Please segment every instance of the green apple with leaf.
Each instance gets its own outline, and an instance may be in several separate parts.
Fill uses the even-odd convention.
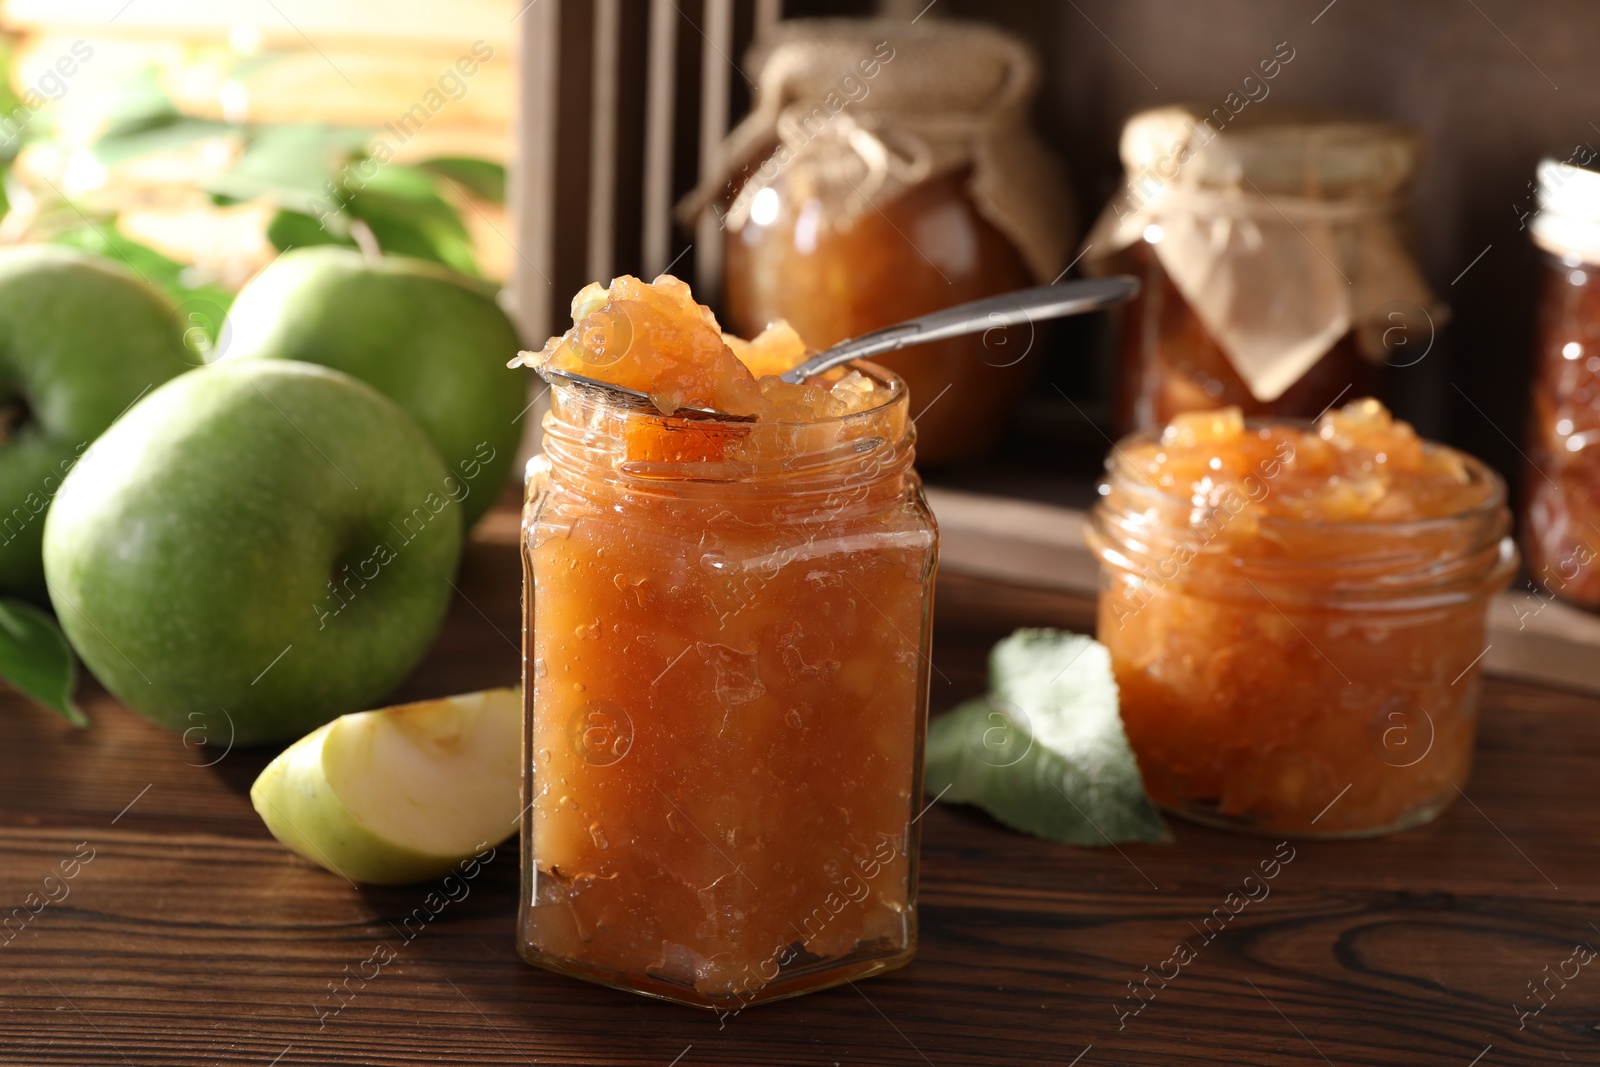
[[[446,468],[421,428],[394,403],[355,378],[304,362],[255,361],[203,367],[150,392],[94,444],[65,479],[45,524],[44,561],[51,599],[71,644],[95,676],[128,707],[177,731],[206,726],[208,741],[243,745],[294,738],[342,713],[370,706],[401,681],[425,652],[445,614],[463,535]]]
[[[253,806],[276,838],[291,850],[353,882],[398,884],[436,878],[514,832],[520,808],[522,706],[519,688],[504,688],[344,715],[291,745],[262,772],[250,790]]]
[[[363,380],[396,402],[416,419],[437,448],[455,480],[465,491],[464,519],[469,526],[491,507],[506,481],[521,434],[520,417],[526,406],[524,381],[504,369],[520,348],[517,332],[486,285],[437,264],[402,256],[370,257],[351,249],[323,246],[289,251],[249,281],[230,309],[219,360],[226,362],[267,359],[304,361],[331,367]]]
[[[45,592],[41,548],[46,512],[62,481],[93,441],[137,398],[199,362],[184,346],[171,300],[120,264],[79,251],[42,244],[0,249],[0,589],[38,598]]]

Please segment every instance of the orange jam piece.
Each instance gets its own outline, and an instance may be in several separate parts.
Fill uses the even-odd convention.
[[[719,462],[727,459],[748,434],[748,429],[740,423],[710,423],[701,420],[668,419],[657,422],[638,422],[626,424],[623,431],[627,457],[631,462],[658,463]]]
[[[1507,582],[1514,566],[1501,481],[1476,460],[1423,439],[1374,400],[1361,400],[1307,424],[1246,424],[1237,408],[1180,415],[1158,435],[1131,437],[1118,448],[1092,522],[1090,540],[1106,567],[1097,635],[1111,650],[1127,731],[1152,797],[1174,811],[1215,823],[1290,834],[1367,834],[1414,825],[1441,811],[1470,771],[1488,597]]]

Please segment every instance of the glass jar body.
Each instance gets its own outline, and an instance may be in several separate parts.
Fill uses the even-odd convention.
[[[1133,275],[1141,281],[1141,291],[1120,310],[1120,334],[1114,400],[1114,419],[1119,432],[1125,433],[1162,427],[1179,414],[1237,405],[1247,417],[1314,418],[1341,397],[1378,394],[1382,368],[1363,356],[1356,330],[1348,331],[1294,384],[1272,401],[1259,401],[1230,363],[1227,355],[1173,283],[1148,241],[1138,240],[1108,259],[1107,272]]]
[[[1600,608],[1600,453],[1600,264],[1546,252],[1542,254],[1540,299],[1528,453],[1530,468],[1524,478],[1522,543],[1531,576],[1554,594],[1589,608]]]
[[[524,516],[526,765],[519,951],[534,964],[639,993],[727,1011],[873,974],[908,962],[915,949],[917,826],[937,533],[910,465],[902,387],[895,422],[903,436],[857,436],[850,447],[739,463],[743,476],[695,462],[610,465],[578,458],[597,446],[596,425],[558,394],[547,427],[548,470],[531,483]],[[622,429],[704,436],[705,429],[658,416],[628,416]]]
[[[752,337],[774,319],[786,319],[810,345],[820,350],[845,339],[956,304],[1033,285],[1033,276],[1018,249],[978,211],[965,187],[970,175],[966,169],[925,180],[869,210],[846,213],[847,204],[859,207],[861,194],[846,181],[830,178],[830,169],[804,159],[795,161],[762,190],[775,213],[755,215],[727,237],[725,291],[728,318],[734,331]],[[998,332],[954,338],[877,358],[907,382],[918,421],[918,460],[926,467],[983,454],[995,442],[1006,414],[1028,382],[1036,360],[1026,360],[1029,338]]]
[[[1459,517],[1385,525],[1275,520],[1219,510],[1200,517],[1184,501],[1160,507],[1116,469],[1092,515],[1089,539],[1102,564],[1097,636],[1111,651],[1125,726],[1151,797],[1174,813],[1223,828],[1300,836],[1355,837],[1388,833],[1429,821],[1449,804],[1470,774],[1489,598],[1508,582],[1517,562],[1497,476],[1473,460],[1475,475],[1498,486],[1488,506]]]

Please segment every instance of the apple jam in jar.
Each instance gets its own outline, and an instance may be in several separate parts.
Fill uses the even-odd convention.
[[[1163,106],[1136,113],[1124,126],[1119,148],[1127,179],[1085,239],[1081,254],[1090,274],[1133,274],[1142,286],[1122,312],[1114,415],[1122,431],[1158,429],[1180,413],[1235,406],[1250,417],[1311,418],[1342,397],[1368,395],[1379,385],[1384,364],[1407,366],[1424,356],[1444,310],[1435,302],[1410,250],[1409,188],[1423,149],[1421,136],[1410,127],[1353,114],[1255,103],[1245,109]],[[1261,69],[1268,81],[1295,57],[1286,43]]]
[[[1542,253],[1539,313],[1527,456],[1530,468],[1524,475],[1522,543],[1531,577],[1556,595],[1592,609],[1600,608],[1600,172],[1548,159],[1539,166],[1539,212],[1529,228]],[[1581,145],[1576,156],[1591,164],[1594,153]]]
[[[1151,796],[1172,812],[1220,827],[1309,836],[1365,836],[1425,823],[1446,807],[1470,773],[1489,597],[1507,584],[1516,565],[1503,482],[1479,460],[1422,439],[1373,400],[1362,400],[1308,423],[1246,423],[1237,408],[1180,416],[1158,434],[1135,434],[1114,448],[1089,529],[1090,544],[1103,563],[1097,636],[1111,651],[1127,732]]]
[[[528,962],[614,987],[726,1012],[903,966],[915,952],[918,826],[937,531],[915,475],[906,389],[895,376],[865,363],[796,387],[755,373],[796,364],[804,350],[781,325],[751,343],[725,337],[679,281],[621,278],[608,291],[592,285],[574,301],[574,328],[534,359],[649,392],[660,410],[632,410],[595,391],[556,380],[545,425],[545,454],[533,464],[523,521],[526,786],[518,947]],[[682,407],[715,408],[744,420],[690,417]]]
[[[750,112],[723,144],[720,169],[709,170],[684,207],[714,213],[724,237],[724,309],[732,329],[754,334],[775,319],[786,319],[817,349],[942,308],[1058,279],[1069,262],[1074,229],[1065,170],[1030,126],[1029,111],[1040,77],[1039,61],[1024,41],[981,22],[887,19],[786,19],[762,34],[746,60],[756,87]],[[918,422],[917,461],[922,468],[980,457],[995,443],[1041,359],[1032,331],[1018,330],[950,338],[879,358],[907,383]]]

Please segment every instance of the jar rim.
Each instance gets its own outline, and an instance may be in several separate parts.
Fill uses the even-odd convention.
[[[1102,496],[1092,510],[1085,536],[1101,563],[1129,571],[1153,589],[1179,584],[1193,595],[1215,598],[1260,597],[1271,603],[1344,611],[1417,611],[1486,596],[1508,583],[1517,563],[1503,479],[1480,460],[1452,448],[1489,491],[1479,503],[1448,514],[1418,519],[1356,522],[1271,515],[1254,515],[1243,540],[1221,533],[1241,510],[1222,504],[1200,511],[1189,499],[1154,485],[1133,468],[1120,444],[1107,460],[1108,478],[1101,483]],[[1248,420],[1247,426],[1302,424],[1303,420]],[[1123,440],[1125,445],[1155,435],[1137,433]],[[1191,561],[1208,561],[1200,570],[1190,570]]]
[[[709,426],[730,427],[766,426],[787,428],[825,426],[830,424],[849,425],[851,421],[879,415],[907,394],[908,388],[901,377],[879,364],[866,360],[855,360],[841,366],[841,377],[851,369],[887,388],[887,395],[870,406],[844,414],[804,420],[776,419],[754,421],[737,417],[726,419],[696,415],[691,421]],[[691,420],[682,414],[641,410],[601,401],[599,405],[634,422],[680,423]],[[577,396],[586,386],[562,380],[551,383],[551,395]],[[599,397],[599,390],[588,390],[588,395]]]
[[[605,399],[577,385],[557,384],[545,423],[544,451],[558,466],[627,484],[640,492],[697,494],[741,484],[754,491],[760,486],[796,499],[837,492],[842,478],[854,484],[892,478],[911,468],[915,431],[909,412],[909,391],[903,380],[884,367],[858,360],[837,373],[860,372],[886,388],[865,409],[808,420],[732,420],[637,410]]]

